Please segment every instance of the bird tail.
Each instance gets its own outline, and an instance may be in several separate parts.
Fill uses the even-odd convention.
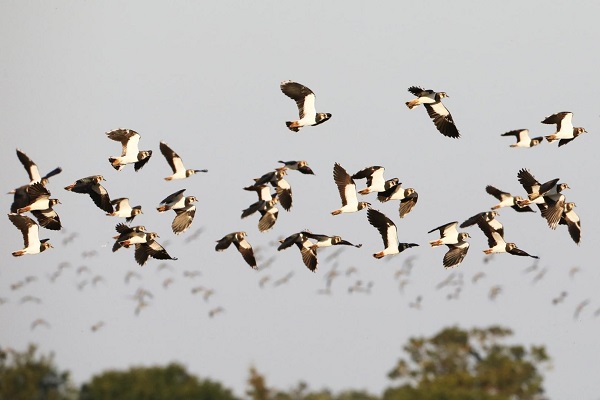
[[[409,101],[405,103],[408,108],[411,109],[419,105],[419,99],[415,99],[410,101]]]
[[[297,132],[299,131],[298,122],[296,121],[286,121],[286,126],[292,131]]]

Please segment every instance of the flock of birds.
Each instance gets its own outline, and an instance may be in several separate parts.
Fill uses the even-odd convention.
[[[567,184],[559,182],[558,178],[543,182],[538,181],[529,170],[523,169],[518,172],[518,179],[527,195],[515,196],[489,185],[485,190],[499,201],[491,210],[478,213],[459,225],[457,221],[449,222],[429,231],[439,233],[439,238],[429,242],[431,247],[446,245],[448,249],[442,260],[443,267],[450,268],[459,265],[468,253],[470,234],[457,229],[477,225],[487,238],[489,247],[484,254],[502,253],[538,258],[518,248],[516,244],[505,240],[503,226],[497,218],[499,208],[510,207],[519,212],[534,212],[530,205],[535,204],[551,229],[556,229],[558,225],[566,225],[573,241],[579,245],[581,238],[581,223],[574,209],[575,203],[566,201],[563,191],[570,188]],[[333,164],[333,178],[341,198],[341,207],[331,212],[333,216],[366,210],[368,222],[381,234],[384,249],[372,255],[377,259],[398,254],[419,244],[399,241],[396,225],[389,217],[372,207],[371,203],[359,200],[358,195],[365,196],[374,193],[380,202],[399,201],[399,218],[405,218],[417,204],[418,194],[414,188],[404,188],[398,178],[384,179],[385,168],[381,166],[370,166],[350,175],[338,162]],[[48,239],[40,239],[40,227],[55,231],[63,228],[54,206],[61,204],[58,199],[52,198],[47,186],[51,177],[62,171],[58,167],[42,177],[37,166],[23,151],[17,149],[17,156],[29,174],[29,182],[13,191],[14,199],[8,218],[21,231],[25,247],[12,253],[14,257],[40,253],[52,247]],[[112,250],[134,247],[134,258],[141,267],[151,258],[162,260],[175,260],[157,240],[158,233],[147,230],[144,225],[131,226],[131,222],[142,213],[142,206],[131,206],[128,198],[111,199],[107,190],[101,185],[104,179],[100,174],[79,179],[63,189],[71,192],[89,195],[96,206],[112,217],[124,218],[125,222],[118,223],[115,228],[117,232]],[[290,170],[306,175],[314,174],[306,161],[279,161],[282,165],[254,180],[253,184],[242,189],[258,194],[258,200],[242,211],[241,217],[245,218],[257,212],[261,215],[258,224],[259,231],[264,232],[273,228],[279,215],[278,205],[288,212],[292,207],[292,188],[285,178]],[[442,102],[447,94],[413,86],[407,90],[417,97],[405,103],[409,110],[423,104],[438,131],[446,137],[459,138],[460,134],[449,111]],[[316,111],[314,93],[308,87],[292,81],[283,81],[280,86],[282,92],[297,103],[299,119],[285,123],[294,133],[307,126],[315,126],[330,120],[331,114]],[[314,233],[306,230],[292,234],[281,240],[277,250],[283,250],[296,245],[307,268],[314,272],[318,267],[317,251],[322,248],[340,245],[359,247],[340,237]],[[131,163],[135,171],[139,171],[152,158],[152,150],[139,150],[140,134],[130,129],[118,129],[106,132],[107,138],[122,143],[121,156],[110,156],[108,160],[115,170],[120,171]],[[161,213],[173,210],[175,214],[171,227],[176,236],[187,232],[195,217],[197,197],[184,195],[184,188],[166,197],[156,209]],[[565,145],[587,131],[583,128],[573,126],[571,112],[561,112],[545,118],[542,123],[556,125],[556,132],[545,137],[548,143],[558,141],[558,146]],[[215,251],[222,251],[234,245],[251,268],[258,269],[253,249],[242,230],[225,235],[216,242]],[[186,169],[180,156],[166,142],[160,142],[160,149],[173,173],[163,179],[169,181],[185,179],[207,169]],[[542,143],[543,137],[530,139],[526,129],[509,131],[501,136],[515,136],[518,141],[510,147],[532,147]],[[355,181],[366,179],[366,187],[358,191]],[[38,222],[26,215],[28,211]]]

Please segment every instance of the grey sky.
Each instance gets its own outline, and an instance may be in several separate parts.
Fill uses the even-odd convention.
[[[50,181],[49,190],[64,203],[57,207],[66,233],[42,231],[56,247],[43,254],[15,259],[9,254],[22,246],[21,236],[6,217],[1,225],[4,239],[0,245],[0,296],[10,300],[0,307],[0,344],[22,349],[29,342],[39,343],[44,351],[56,351],[58,366],[71,370],[78,384],[104,369],[180,361],[200,376],[218,379],[242,394],[249,365],[255,364],[273,386],[287,388],[302,378],[315,388],[364,388],[377,393],[390,384],[385,375],[402,353],[401,346],[410,335],[430,335],[446,325],[481,326],[498,323],[515,329],[515,341],[546,345],[555,363],[545,374],[550,398],[594,398],[600,390],[597,377],[599,319],[592,316],[599,304],[594,248],[600,239],[596,206],[598,167],[598,50],[600,3],[547,1],[370,3],[352,2],[182,2],[172,5],[144,2],[3,2],[0,6],[0,130],[2,137],[0,180],[6,191],[28,182],[14,151],[20,147],[45,172],[60,165],[64,171]],[[484,190],[488,183],[510,192],[522,192],[515,174],[526,167],[541,181],[559,177],[570,185],[566,199],[576,202],[583,229],[582,245],[577,248],[562,225],[553,232],[539,216],[500,210],[507,239],[541,258],[537,272],[523,273],[533,260],[500,254],[484,265],[485,236],[474,226],[470,252],[458,269],[444,270],[441,262],[445,249],[429,249],[427,231],[446,222],[464,219],[496,203]],[[401,240],[422,245],[386,261],[371,257],[383,248],[378,232],[368,224],[365,212],[332,217],[329,212],[339,207],[339,197],[331,175],[334,161],[352,173],[372,164],[386,166],[386,178],[396,177],[421,195],[415,210],[400,222],[396,203],[381,204],[371,195],[366,199],[396,222]],[[112,255],[110,238],[119,219],[106,217],[87,196],[66,192],[63,187],[91,174],[103,174],[111,197],[128,197],[145,212],[135,221],[159,233],[169,253],[180,260],[167,263],[174,269],[158,271],[157,259],[140,269],[127,249]],[[289,173],[295,203],[290,213],[282,210],[273,231],[259,233],[256,215],[241,221],[240,212],[256,199],[241,189],[277,165],[277,160],[306,159],[317,176]],[[274,241],[306,227],[317,233],[339,234],[363,247],[345,249],[335,260],[325,261],[336,249],[321,250],[319,270],[314,275],[304,267],[296,248],[277,253]],[[584,126],[589,133],[561,148],[545,143],[533,149],[510,149],[511,139],[499,135],[512,129],[529,128],[533,136],[552,134],[554,128],[538,123],[546,116],[559,111],[573,111],[575,126]],[[406,89],[413,84],[449,93],[446,103],[463,137],[456,141],[439,135],[422,107],[409,111],[403,103],[413,97]],[[283,124],[297,115],[294,103],[280,92],[278,82],[289,79],[305,84],[317,94],[317,110],[334,114],[326,124],[292,133]],[[141,133],[140,149],[153,149],[153,159],[139,172],[113,170],[106,159],[121,149],[103,133],[121,126]],[[178,238],[170,232],[172,213],[164,215],[153,210],[163,198],[181,188],[200,199],[192,228]],[[251,270],[234,249],[216,254],[214,241],[235,230],[244,230],[264,261],[276,255],[275,263],[261,272]],[[161,179],[171,173],[157,147],[165,139],[190,168],[208,168],[210,173],[171,183]],[[435,290],[435,285],[452,273],[462,274],[465,284],[459,300],[447,301],[448,290]],[[325,284],[325,274],[335,266],[342,272],[355,265],[360,273],[335,280],[331,297],[316,294]],[[140,286],[155,293],[150,306],[134,317],[135,303],[128,298]],[[401,294],[394,274],[409,256],[417,256],[408,285]],[[347,293],[357,279],[374,284],[370,295]],[[207,302],[189,292],[199,284],[217,291]],[[47,279],[64,260],[73,264],[53,284]],[[107,282],[77,290],[77,283],[101,274]],[[9,286],[31,274],[40,279],[14,292]],[[53,326],[30,331],[30,322],[41,316]],[[492,303],[486,297],[491,286],[502,285],[503,293]],[[27,293],[43,298],[42,305],[18,303]],[[140,272],[143,279],[124,285],[126,271]],[[272,282],[293,271],[289,284],[274,288]],[[551,300],[564,290],[569,293],[563,304],[552,307]],[[572,318],[576,305],[591,299],[577,321]],[[183,277],[185,270],[201,270],[202,276],[192,281]],[[424,296],[421,312],[407,306],[419,295]],[[204,231],[197,240],[186,245],[185,238],[201,227]],[[531,284],[534,275],[546,267],[547,273],[541,282]],[[223,306],[226,312],[209,319],[209,309]],[[86,264],[93,274],[77,276],[76,268]],[[471,277],[483,270],[487,276],[474,286]],[[69,245],[61,242],[72,231],[80,235]],[[1,206],[8,212],[13,197],[4,195]],[[94,334],[89,327],[101,320],[107,324]],[[263,290],[257,283],[265,274],[272,278]],[[97,250],[97,257],[82,259],[82,251]],[[170,275],[175,281],[166,291],[161,284]],[[582,271],[571,280],[568,272],[575,265]]]

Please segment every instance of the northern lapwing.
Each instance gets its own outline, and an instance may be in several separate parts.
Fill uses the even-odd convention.
[[[174,209],[176,216],[173,221],[171,226],[173,232],[177,235],[185,232],[191,225],[195,216],[196,211],[196,207],[193,202],[190,198],[196,199],[192,196],[188,196],[186,199],[186,204],[184,208]]]
[[[132,222],[134,218],[138,215],[143,214],[142,209],[140,205],[131,207],[128,198],[119,198],[111,200],[111,204],[113,205],[114,209],[113,213],[108,213],[105,215],[118,217],[125,218],[128,223]]]
[[[286,126],[292,131],[297,132],[302,128],[306,126],[313,126],[318,125],[330,119],[332,115],[329,113],[316,112],[315,103],[315,94],[307,87],[301,84],[287,80],[280,83],[280,90],[287,96],[296,102],[299,112],[299,120],[291,121],[286,121]]]
[[[317,252],[315,248],[313,248],[314,245],[304,233],[305,232],[299,232],[289,236],[286,238],[278,241],[281,243],[277,249],[279,251],[286,249],[295,244],[298,248],[300,250],[303,262],[308,269],[313,272],[316,272],[318,265]]]
[[[352,175],[351,177],[353,180],[360,179],[367,179],[367,187],[357,192],[360,194],[363,195],[373,192],[381,192],[385,190],[385,184],[386,182],[383,176],[385,168],[380,166],[374,166],[370,167],[367,167]]]
[[[224,236],[224,237],[217,241],[217,245],[215,247],[215,251],[223,251],[229,247],[233,243],[244,259],[248,264],[252,268],[256,270],[257,266],[252,246],[250,244],[246,239],[246,232],[234,232]]]
[[[392,200],[400,200],[399,209],[399,214],[400,218],[404,218],[415,206],[418,200],[418,194],[414,188],[403,188],[402,185],[396,177],[394,179],[386,181],[385,190],[381,192],[378,192],[377,199],[381,202],[386,202]]]
[[[161,141],[160,144],[160,150],[163,155],[168,163],[172,170],[173,174],[163,179],[169,181],[179,179],[184,179],[194,174],[201,172],[208,172],[208,169],[186,169],[184,165],[180,156],[168,146],[165,142]]]
[[[107,137],[112,140],[120,142],[122,146],[121,156],[109,157],[109,161],[115,170],[120,171],[126,164],[134,164],[134,170],[137,171],[143,167],[150,159],[153,151],[149,150],[140,151],[138,147],[139,146],[140,136],[137,132],[129,129],[119,128],[114,130],[106,132]]]
[[[554,114],[547,117],[543,120],[541,122],[545,124],[556,124],[556,131],[554,134],[546,136],[547,141],[551,143],[559,139],[558,147],[563,146],[582,134],[588,132],[582,127],[574,127],[572,123],[572,112],[562,112]]]
[[[58,167],[54,169],[44,176],[42,177],[39,172],[37,165],[23,152],[19,148],[16,151],[18,158],[26,170],[28,174],[30,181],[29,185],[38,182],[45,186],[48,182],[49,178],[62,172],[62,168]]]
[[[459,233],[457,229],[458,224],[457,220],[443,225],[433,229],[427,233],[431,233],[437,230],[440,234],[440,239],[430,241],[429,244],[433,247],[439,246],[445,244],[455,244],[459,242]],[[467,237],[470,237],[467,232]]]
[[[520,129],[516,130],[513,130],[500,135],[504,137],[508,137],[512,136],[516,138],[516,143],[510,145],[511,148],[528,148],[536,146],[543,142],[544,137],[529,138],[529,129]]]
[[[88,194],[96,205],[107,213],[111,213],[114,211],[107,190],[99,182],[106,180],[100,175],[95,175],[77,180],[74,184],[65,187],[65,190],[83,194]]]
[[[146,228],[140,225],[131,227],[122,223],[120,223],[115,226],[115,230],[119,233],[119,235],[114,236],[115,242],[112,248],[112,251],[115,252],[122,247],[129,247],[129,245],[122,244],[135,236],[141,236],[146,233]]]
[[[460,136],[459,132],[448,109],[443,104],[441,100],[449,96],[444,92],[436,92],[432,90],[425,90],[419,87],[411,86],[408,91],[418,97],[410,101],[406,102],[407,108],[411,109],[421,104],[423,104],[439,132],[448,137],[455,138],[459,138]]]
[[[177,260],[177,258],[170,255],[169,254],[162,245],[158,243],[155,239],[150,239],[143,243],[136,243],[135,248],[134,257],[137,263],[141,266],[145,265],[149,257],[162,260]]]
[[[575,213],[574,208],[577,205],[573,202],[569,202],[564,204],[564,208],[563,213],[559,225],[567,225],[568,231],[573,241],[574,241],[578,246],[581,240],[581,222],[578,215]]]
[[[442,261],[443,265],[446,269],[454,267],[459,265],[463,261],[467,254],[469,249],[469,243],[465,240],[470,236],[465,232],[460,232],[458,235],[457,243],[450,244],[446,244],[449,250],[445,254]]]
[[[384,250],[374,254],[373,257],[379,259],[389,255],[399,254],[405,250],[419,245],[415,243],[398,243],[397,227],[389,218],[379,211],[372,208],[367,209],[367,217],[370,224],[378,230],[382,238],[384,246]]]
[[[198,200],[195,196],[183,196],[183,192],[187,189],[182,189],[168,196],[160,202],[159,207],[157,207],[157,212],[165,212],[169,210],[174,210],[183,208],[187,205]]]
[[[460,224],[460,228],[464,228],[469,227],[475,225],[480,218],[482,218],[496,231],[500,233],[500,235],[504,236],[504,232],[503,225],[495,218],[500,214],[495,211],[488,211],[486,212],[481,212],[472,216]]]
[[[275,188],[281,205],[286,211],[290,211],[293,202],[291,185],[284,178],[287,174],[287,167],[283,166],[275,169],[263,175],[259,178],[255,178],[254,186],[259,187],[262,185],[269,183]]]
[[[518,212],[535,212],[531,207],[525,205],[521,206],[524,200],[524,198],[520,196],[512,196],[509,192],[505,192],[491,185],[487,185],[485,189],[487,193],[491,195],[501,202],[491,207],[492,211],[504,207],[510,207]]]
[[[308,238],[317,241],[311,248],[315,250],[319,248],[340,245],[345,245],[359,248],[363,246],[361,244],[354,245],[346,240],[342,239],[342,237],[337,235],[333,236],[326,235],[322,234],[315,234],[311,232],[307,231],[302,231],[303,235]]]
[[[540,257],[531,255],[517,247],[516,243],[506,243],[500,232],[496,231],[485,219],[484,217],[480,217],[477,221],[477,224],[487,238],[489,248],[483,251],[485,254],[502,253],[507,253],[518,256],[525,256],[537,259]]]
[[[49,239],[39,239],[39,227],[37,223],[27,216],[12,213],[8,214],[9,220],[21,231],[24,242],[24,247],[23,249],[12,252],[13,257],[17,257],[29,254],[38,254],[54,246],[49,243]]]
[[[280,163],[284,164],[285,167],[291,170],[296,170],[302,173],[303,174],[310,174],[314,175],[314,174],[313,170],[309,167],[307,162],[303,160],[299,161],[277,161]]]
[[[342,213],[347,213],[356,212],[370,206],[370,203],[366,202],[358,202],[356,188],[356,186],[352,178],[340,164],[336,163],[335,162],[333,170],[333,177],[338,189],[342,203],[342,207],[331,212],[332,215],[338,215]]]

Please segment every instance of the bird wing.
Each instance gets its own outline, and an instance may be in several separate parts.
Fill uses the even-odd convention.
[[[541,185],[529,171],[525,169],[521,169],[518,173],[518,179],[521,184],[528,194],[534,194],[538,193]]]
[[[437,230],[440,232],[440,236],[442,237],[449,236],[458,235],[458,232],[456,228],[459,222],[455,221],[443,225],[433,229],[427,233],[431,233]]]
[[[108,213],[112,213],[114,211],[107,190],[100,184],[95,184],[90,187],[88,193],[91,198],[96,205],[103,210]]]
[[[37,165],[24,153],[21,150],[17,149],[17,156],[20,161],[26,170],[31,182],[37,182],[41,180],[41,177]]]
[[[350,176],[342,166],[335,162],[333,172],[334,180],[338,188],[339,193],[342,201],[342,205],[345,206],[349,204],[358,204],[358,200],[356,190],[356,186],[354,182]]]
[[[579,244],[581,237],[581,222],[577,214],[572,210],[563,214],[563,220],[567,225],[569,233],[571,237],[575,243]]]
[[[428,92],[419,87],[415,86],[412,86],[408,88],[408,91],[412,94],[418,97],[419,97],[426,92]]]
[[[504,240],[501,234],[493,229],[491,225],[487,222],[483,216],[480,216],[476,221],[478,226],[486,236],[488,240],[488,245],[490,249],[504,242]]]
[[[460,136],[459,132],[448,109],[440,102],[438,102],[429,104],[425,103],[424,105],[430,117],[433,121],[435,125],[439,132],[448,137],[455,138],[459,138]]]
[[[50,196],[50,192],[39,182],[37,182],[27,187],[27,195],[28,193],[30,203],[32,204],[39,199],[44,198],[44,197],[48,199]]]
[[[244,259],[253,269],[257,269],[257,266],[252,247],[248,241],[244,238],[243,240],[233,242],[236,247],[241,254]]]
[[[548,196],[544,197],[547,207],[541,211],[542,216],[547,220],[548,226],[552,229],[556,229],[556,227],[559,223],[563,215],[565,202],[565,196],[561,194],[556,201]]]
[[[163,204],[167,204],[175,202],[179,199],[181,198],[183,193],[186,189],[182,189],[168,196],[160,202],[161,206]]]
[[[490,185],[486,185],[486,192],[491,195],[497,199],[501,201],[506,198],[508,197],[512,197],[511,193],[505,192],[504,192]]]
[[[397,246],[398,241],[397,234],[397,228],[395,224],[387,217],[379,211],[371,208],[367,209],[367,217],[370,224],[376,228],[379,232],[382,238],[384,246],[386,249],[393,246]]]
[[[572,112],[562,112],[553,114],[547,117],[541,122],[545,124],[557,124],[557,133],[563,131],[567,133],[568,135],[572,135],[573,126],[572,123]]]
[[[186,170],[179,155],[174,151],[164,142],[160,142],[160,150],[163,155],[164,156],[173,172],[174,174],[179,170]]]
[[[404,218],[415,206],[418,200],[418,192],[414,192],[409,195],[404,198],[405,199],[400,200],[400,204],[399,209],[400,218]]]
[[[8,214],[10,221],[21,231],[26,249],[31,246],[34,247],[40,243],[39,236],[39,226],[30,218],[26,216],[17,214]]]
[[[52,230],[59,230],[62,228],[59,216],[51,207],[45,210],[34,210],[30,212],[35,216],[38,221],[39,225],[47,229]]]
[[[260,232],[265,232],[272,228],[275,223],[276,223],[279,211],[275,206],[274,206],[266,210],[260,210],[262,217],[259,219],[258,226]]]
[[[468,242],[463,242],[459,244],[447,245],[449,249],[445,254],[443,260],[443,266],[446,268],[450,268],[455,266],[461,263],[467,255],[469,247],[470,246]]]
[[[311,250],[310,248],[304,247],[300,245],[300,250],[303,262],[307,268],[313,272],[317,270],[318,265],[318,261],[317,257],[316,250]]]
[[[304,118],[307,115],[316,115],[315,100],[315,95],[310,89],[305,86],[295,82],[289,81],[285,81],[280,84],[281,91],[296,102],[299,112],[300,119]]]
[[[172,223],[172,229],[174,233],[178,235],[184,232],[189,228],[193,221],[195,215],[196,209],[195,205],[190,205],[184,208],[175,210],[176,216]]]

